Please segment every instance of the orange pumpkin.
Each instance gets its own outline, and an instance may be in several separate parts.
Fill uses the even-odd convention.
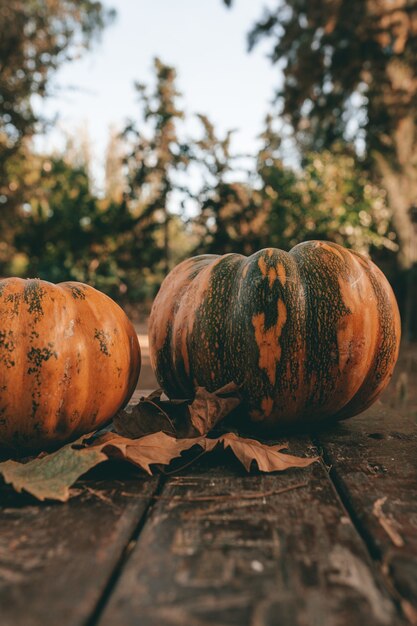
[[[54,284],[36,279],[9,278],[0,281],[0,447],[12,447],[16,449],[43,449],[68,441],[102,426],[128,401],[136,385],[140,369],[140,349],[134,328],[121,308],[110,298],[91,287],[77,282]]]
[[[170,397],[192,397],[197,385],[213,390],[233,381],[240,386],[250,418],[274,429],[286,422],[309,423],[330,417],[338,419],[352,416],[364,410],[378,397],[389,381],[398,355],[400,336],[400,320],[396,300],[386,278],[372,262],[359,254],[332,243],[313,241],[297,245],[289,253],[269,248],[247,257],[237,254],[199,256],[185,261],[175,268],[164,281],[153,305],[149,327],[151,361],[160,385]]]

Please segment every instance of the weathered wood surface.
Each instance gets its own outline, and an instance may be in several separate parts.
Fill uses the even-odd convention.
[[[81,494],[66,504],[39,504],[29,497],[13,495],[9,488],[0,488],[0,626],[133,626],[209,626],[244,625],[259,626],[343,626],[353,624],[383,626],[416,624],[417,476],[416,426],[413,419],[392,412],[378,404],[363,415],[313,436],[325,462],[275,475],[245,474],[232,455],[205,458],[179,475],[150,479],[134,470],[109,465],[96,468],[77,487]],[[311,438],[290,439],[291,453],[315,454]]]
[[[317,441],[322,449],[326,460],[332,466],[331,475],[353,519],[374,557],[379,560],[387,582],[393,589],[411,622],[417,625],[417,425],[415,417],[406,412],[399,414],[378,402],[363,415],[317,435]]]
[[[119,481],[111,480],[100,471],[95,472],[96,478],[82,484],[79,496],[65,504],[38,504],[29,497],[8,497],[8,489],[0,492],[1,509],[0,517],[0,626],[79,626],[86,623],[98,606],[109,582],[157,487],[157,479],[148,480],[137,473],[134,478],[123,478]]]
[[[362,624],[379,626],[404,623],[369,556],[366,548],[343,507],[323,465],[318,463],[305,470],[292,470],[280,475],[262,475],[242,476],[241,472],[229,469],[193,472],[170,478],[143,529],[99,622],[100,626],[124,625],[161,626],[175,625],[200,626],[252,625],[257,626],[329,625]]]

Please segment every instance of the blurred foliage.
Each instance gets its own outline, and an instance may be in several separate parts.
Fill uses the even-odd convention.
[[[368,0],[364,3],[348,0],[276,0],[276,6],[264,10],[264,14],[251,30],[248,41],[250,49],[266,37],[271,43],[271,61],[280,65],[284,80],[276,95],[283,105],[283,113],[290,121],[297,133],[299,142],[306,149],[320,150],[333,145],[336,141],[362,138],[368,149],[395,149],[395,131],[403,118],[409,115],[416,116],[417,90],[414,79],[417,72],[417,7],[414,0]]]
[[[2,224],[2,247],[10,247],[18,217],[16,211],[25,200],[25,188],[21,181],[17,184],[9,179],[20,167],[24,168],[28,150],[27,142],[46,120],[40,120],[33,106],[33,96],[44,97],[49,93],[52,77],[61,64],[79,56],[82,50],[88,48],[104,27],[113,17],[113,12],[105,9],[102,3],[95,0],[0,0],[0,22],[1,26],[0,49],[0,207],[5,225]],[[4,249],[0,254],[0,265],[4,259]]]
[[[24,190],[11,245],[2,244],[0,251],[7,273],[36,276],[53,281],[76,280],[89,283],[121,301],[150,301],[169,268],[191,254],[236,252],[251,254],[261,247],[277,246],[288,250],[303,239],[329,239],[367,253],[381,247],[392,251],[396,249],[384,192],[375,185],[353,152],[345,150],[305,153],[302,168],[285,166],[280,157],[280,137],[273,129],[273,118],[268,116],[261,139],[262,145],[252,172],[242,169],[242,156],[232,152],[232,131],[220,137],[207,116],[198,115],[202,131],[199,138],[182,139],[180,125],[185,116],[178,102],[174,70],[157,59],[154,64],[155,82],[152,91],[144,85],[137,85],[140,105],[139,119],[129,123],[121,134],[111,130],[106,159],[106,193],[102,198],[93,191],[89,174],[89,146],[85,134],[78,133],[77,140],[69,138],[64,154],[44,155],[32,153],[27,142],[7,162],[10,190]],[[179,175],[186,173],[191,165],[198,168],[200,182],[197,189],[184,186]],[[184,207],[188,198],[197,210],[192,218],[168,210],[173,201]]]
[[[382,248],[395,253],[398,249],[391,223],[391,213],[386,202],[386,194],[372,179],[368,171],[352,150],[342,144],[332,150],[304,153],[302,167],[286,167],[281,158],[281,139],[273,129],[273,118],[268,115],[262,137],[262,146],[257,156],[257,172],[252,185],[234,181],[231,177],[235,172],[235,157],[231,151],[231,132],[222,139],[218,138],[212,125],[205,116],[200,116],[205,131],[204,137],[195,143],[196,156],[208,173],[197,197],[200,211],[193,224],[199,239],[198,252],[220,253],[235,252],[250,254],[261,247],[274,246],[288,250],[301,241],[309,239],[327,239],[367,254]]]
[[[124,275],[118,262],[123,246],[123,239],[132,226],[132,218],[126,206],[98,199],[91,191],[89,177],[84,167],[71,164],[61,157],[44,158],[32,157],[26,172],[26,182],[31,188],[29,201],[24,203],[15,237],[16,254],[12,257],[9,268],[10,273],[40,277],[55,282],[74,280],[88,283],[116,297],[123,293]]]
[[[36,95],[43,97],[47,95],[51,77],[61,64],[78,56],[83,48],[89,47],[94,36],[98,35],[104,26],[113,16],[112,12],[104,9],[103,4],[94,0],[0,0],[0,21],[2,28],[0,43],[0,161],[4,160],[19,144],[21,139],[34,133],[38,119],[33,108],[31,96]]]
[[[189,163],[189,145],[181,142],[178,133],[178,124],[183,118],[183,112],[178,104],[179,94],[176,87],[176,71],[156,58],[154,62],[155,86],[151,92],[146,85],[139,83],[135,84],[141,108],[139,123],[133,121],[124,129],[124,138],[128,145],[128,153],[126,158],[128,191],[127,198],[131,213],[135,218],[135,224],[131,234],[132,240],[132,266],[139,265],[146,273],[149,267],[160,278],[168,272],[175,259],[171,259],[170,234],[172,217],[169,210],[170,201],[173,193],[182,191],[175,180],[175,174],[185,169]]]
[[[91,43],[110,16],[98,2],[13,2],[3,6],[0,1],[1,12],[15,11],[17,39],[16,76],[28,72],[26,83],[16,86],[13,123],[7,116],[6,96],[0,102],[0,132],[3,142],[0,202],[12,208],[13,220],[1,211],[0,265],[2,273],[40,277],[52,281],[77,280],[91,284],[120,301],[150,301],[164,276],[175,264],[194,253],[252,253],[263,247],[276,246],[288,250],[304,239],[328,239],[373,255],[386,251],[393,259],[397,250],[387,193],[379,186],[366,158],[360,159],[351,144],[335,133],[330,147],[324,139],[320,148],[315,139],[303,144],[300,161],[291,166],[282,161],[282,135],[274,129],[274,117],[268,115],[257,156],[237,155],[233,148],[233,132],[219,133],[206,115],[197,115],[201,132],[196,136],[186,136],[186,119],[177,86],[175,69],[155,58],[152,85],[136,84],[139,106],[137,119],[129,121],[121,133],[111,130],[105,162],[105,189],[99,194],[90,179],[89,146],[85,133],[78,133],[60,154],[36,154],[30,139],[38,126],[30,103],[31,94],[47,95],[50,75],[63,60],[72,58]],[[29,52],[46,65],[38,73],[25,65],[26,36]],[[37,34],[18,29],[21,13]],[[8,60],[7,49],[0,45],[0,66]],[[0,88],[10,82],[0,68]]]
[[[296,146],[302,154],[326,150],[336,151],[340,143],[348,144],[364,159],[362,167],[386,192],[399,245],[397,258],[398,268],[404,276],[408,275],[404,309],[411,311],[405,323],[408,335],[417,338],[416,304],[417,278],[417,3],[413,0],[367,0],[362,2],[349,0],[276,0],[263,14],[249,33],[248,42],[250,50],[261,41],[270,42],[270,59],[277,67],[277,85],[276,99],[279,112],[292,130]],[[227,6],[233,5],[232,0],[223,0]]]
[[[270,203],[268,225],[269,238],[273,246],[288,248],[303,240],[316,239],[330,240],[368,255],[372,248],[384,247],[395,252],[399,248],[395,241],[395,235],[390,226],[390,213],[385,201],[385,193],[370,180],[368,174],[354,156],[345,153],[335,154],[329,151],[323,151],[319,153],[309,153],[305,156],[303,169],[298,173],[286,168],[278,161],[272,165],[262,164],[260,172],[264,185],[264,192]]]
[[[262,200],[261,194],[248,183],[237,182],[233,179],[239,158],[231,152],[232,131],[227,132],[222,139],[218,137],[213,125],[206,115],[198,115],[203,128],[203,137],[195,142],[193,148],[193,158],[203,167],[203,182],[196,198],[199,209],[199,213],[194,221],[194,229],[199,241],[196,252],[222,254],[233,252],[249,254],[260,248],[265,240],[265,227],[267,216]]]
[[[398,248],[391,225],[391,213],[386,203],[386,193],[372,181],[368,171],[352,150],[343,145],[335,146],[334,151],[309,152],[304,155],[302,168],[295,170],[284,166],[280,157],[280,138],[273,132],[272,119],[268,115],[265,130],[262,136],[264,144],[258,155],[258,172],[261,179],[264,200],[268,207],[267,231],[270,245],[287,249],[306,239],[325,239],[354,249],[365,254],[371,253],[373,249],[384,248],[396,252]]]

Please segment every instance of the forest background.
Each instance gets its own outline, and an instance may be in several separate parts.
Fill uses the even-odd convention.
[[[137,116],[108,135],[103,188],[94,185],[94,169],[87,134],[74,131],[61,150],[40,150],[38,138],[54,123],[33,103],[49,99],[56,71],[96,45],[105,45],[105,32],[118,17],[110,5],[91,0],[0,0],[0,275],[34,276],[52,281],[77,280],[98,287],[125,306],[148,306],[167,272],[182,259],[195,254],[236,252],[248,255],[265,246],[287,249],[309,238],[330,240],[370,255],[388,276],[401,306],[405,340],[417,339],[417,9],[412,0],[277,0],[264,9],[259,2],[259,17],[246,35],[249,49],[266,44],[278,80],[271,87],[271,102],[255,154],[240,154],[233,150],[233,130],[220,132],[205,113],[185,111],[186,94],[179,93],[177,71],[166,59],[153,59],[153,80],[136,83]],[[224,0],[224,12],[234,10],[239,1]],[[187,116],[196,120],[191,135],[185,124]]]

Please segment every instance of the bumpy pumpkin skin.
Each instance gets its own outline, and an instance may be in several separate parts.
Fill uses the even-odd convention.
[[[136,333],[122,309],[107,296],[89,286],[75,282],[60,283],[56,285],[36,279],[10,278],[0,281],[0,447],[11,447],[18,451],[46,449],[91,431],[105,424],[129,399],[136,385],[140,369],[140,350]]]
[[[239,384],[251,419],[273,429],[285,423],[313,423],[326,418],[342,419],[360,413],[374,402],[389,382],[398,356],[400,337],[400,319],[396,301],[386,277],[372,262],[361,255],[333,243],[310,241],[296,246],[289,253],[270,247],[247,257],[237,254],[197,256],[183,262],[166,277],[156,298],[151,312],[149,330],[151,363],[161,386],[172,397],[190,397],[198,385],[214,390],[231,381]]]

